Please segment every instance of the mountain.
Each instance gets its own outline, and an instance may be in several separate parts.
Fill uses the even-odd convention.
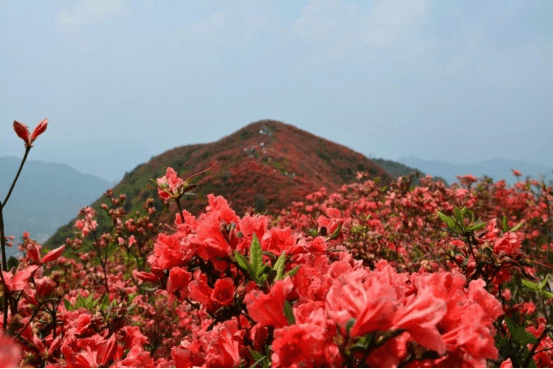
[[[324,187],[330,192],[338,191],[343,184],[355,181],[358,170],[368,172],[371,177],[380,177],[384,183],[389,183],[394,177],[380,166],[360,153],[287,124],[271,120],[264,120],[250,124],[236,132],[213,143],[183,146],[168,151],[135,168],[132,172],[126,174],[122,181],[114,188],[114,195],[127,194],[127,200],[124,207],[129,212],[141,209],[142,203],[149,197],[154,198],[157,209],[162,206],[154,186],[148,186],[151,180],[164,176],[167,166],[175,169],[181,178],[206,169],[216,160],[216,167],[192,181],[198,185],[195,198],[183,200],[183,207],[195,215],[207,206],[207,194],[223,195],[237,213],[242,214],[250,207],[259,212],[275,212],[290,205],[294,201],[301,201],[309,193]],[[68,224],[46,243],[47,247],[60,246],[71,233],[71,224]],[[177,207],[171,206],[171,210],[164,212],[164,222],[172,224]],[[100,199],[93,204],[98,214],[105,214],[99,207],[104,200]],[[103,221],[99,215],[99,224]]]
[[[31,237],[39,242],[45,242],[62,225],[72,219],[81,208],[92,203],[101,194],[113,184],[96,176],[83,174],[65,164],[49,163],[38,160],[27,160],[11,195],[3,211],[6,234],[15,236],[18,241],[24,231],[28,231]],[[0,157],[0,198],[2,202],[9,190],[21,163],[21,159],[14,157]],[[6,249],[9,255],[13,255],[18,252],[16,247]]]
[[[551,174],[553,166],[550,167],[541,165],[512,160],[496,158],[476,164],[455,164],[439,161],[434,161],[424,160],[412,157],[404,157],[398,160],[398,161],[408,166],[415,167],[431,175],[443,177],[447,182],[452,183],[457,181],[456,175],[472,174],[477,177],[482,177],[486,175],[496,181],[504,179],[511,184],[515,183],[516,179],[512,174],[511,169],[515,169],[520,171],[524,177],[529,176],[539,179],[539,175],[543,174],[547,180],[552,178]]]
[[[427,174],[418,169],[410,167],[406,165],[390,160],[379,158],[375,158],[377,159],[372,159],[386,170],[396,178],[401,176],[402,177],[406,177],[418,174],[419,178],[426,176]],[[437,176],[433,176],[435,180],[443,181],[447,186],[447,182],[441,177]],[[420,180],[417,178],[413,184],[420,184]]]

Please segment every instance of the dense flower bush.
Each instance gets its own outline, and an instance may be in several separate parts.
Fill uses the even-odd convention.
[[[511,187],[504,182],[463,176],[451,187],[424,177],[416,187],[412,178],[401,178],[386,188],[360,174],[360,182],[344,186],[339,193],[329,194],[322,188],[274,217],[248,213],[239,217],[222,196],[208,195],[209,205],[198,217],[181,208],[180,199],[196,186],[180,178],[175,170],[167,167],[165,176],[155,180],[161,200],[177,202],[179,210],[172,225],[158,224],[159,210],[147,199],[143,212],[128,214],[123,207],[126,197],[108,190],[102,208],[113,222],[109,231],[99,231],[95,209],[84,208],[74,226],[74,236],[54,250],[44,250],[26,233],[19,247],[25,255],[8,266],[5,256],[7,241],[1,220],[2,242],[0,366],[95,367],[169,367],[194,366],[223,367],[404,366],[417,367],[502,366],[552,366],[551,265],[553,188],[530,178]],[[14,124],[15,131],[24,140],[27,155],[34,141],[47,127],[43,121],[31,135],[25,125]],[[0,215],[8,197],[0,205]]]

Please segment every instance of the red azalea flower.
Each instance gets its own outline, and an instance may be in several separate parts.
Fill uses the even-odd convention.
[[[218,279],[215,283],[214,288],[211,295],[211,300],[218,302],[222,305],[227,306],[231,304],[234,298],[235,287],[232,278],[224,278],[222,279]]]
[[[248,312],[252,319],[264,326],[272,326],[276,328],[287,326],[289,324],[284,312],[284,302],[287,296],[291,291],[293,287],[292,281],[289,278],[276,282],[269,293],[270,294],[265,294],[258,290],[254,290],[250,292],[245,296],[244,301],[247,305]]]
[[[174,294],[179,291],[181,297],[184,297],[188,295],[188,290],[187,288],[191,280],[192,274],[185,269],[180,267],[173,267],[170,271],[168,280],[167,285],[167,292]]]

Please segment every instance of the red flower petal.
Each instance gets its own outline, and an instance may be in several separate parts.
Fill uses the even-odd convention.
[[[33,131],[33,132],[30,138],[30,143],[34,142],[35,139],[44,132],[47,128],[48,119],[45,119],[41,121]]]
[[[14,130],[19,137],[25,142],[26,146],[30,146],[29,130],[27,126],[17,121],[14,121],[13,126]]]
[[[62,254],[65,248],[65,245],[63,245],[58,248],[53,250],[52,250],[45,255],[41,260],[41,263],[44,263],[55,260]]]

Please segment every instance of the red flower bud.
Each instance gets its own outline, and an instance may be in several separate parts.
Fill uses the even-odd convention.
[[[25,143],[26,148],[31,147],[35,139],[44,132],[47,128],[48,119],[44,119],[34,129],[31,135],[27,126],[17,121],[14,121],[13,126],[16,133]]]
[[[13,124],[14,130],[19,137],[25,142],[26,146],[31,144],[30,143],[29,130],[27,126],[15,120]]]
[[[45,119],[41,121],[33,131],[32,136],[31,134],[30,140],[31,144],[35,139],[44,132],[47,128],[48,119]]]
[[[41,300],[46,298],[50,296],[50,294],[54,291],[56,287],[56,283],[53,281],[48,277],[44,277],[36,280],[36,293],[37,297]]]

